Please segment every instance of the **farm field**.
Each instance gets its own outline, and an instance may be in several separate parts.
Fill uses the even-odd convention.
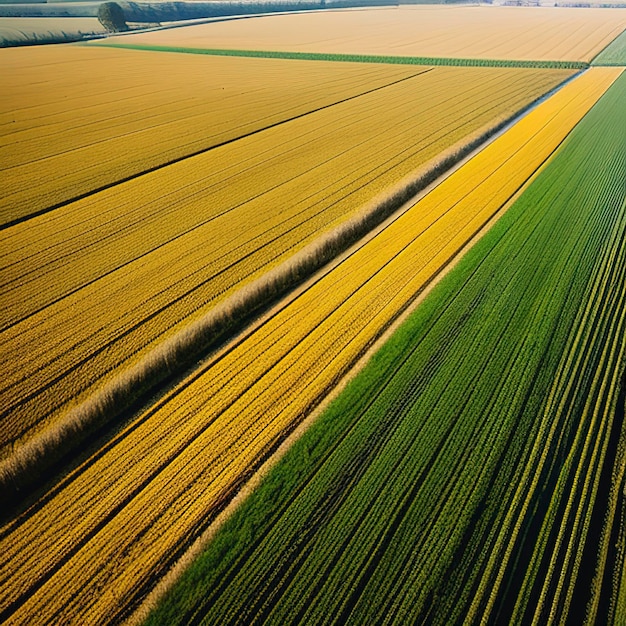
[[[143,52],[61,45],[0,50],[5,90],[0,107],[0,140],[3,150],[0,174],[0,222],[1,226],[39,213],[141,173],[310,112],[414,74],[413,69],[376,66],[310,63],[304,72],[299,64],[270,61],[184,57]]]
[[[194,48],[331,53],[417,57],[438,57],[490,59],[583,61],[588,62],[626,28],[626,16],[621,9],[592,9],[562,8],[430,6],[417,6],[338,12],[318,12],[307,14],[278,15],[238,21],[227,21],[148,33],[138,33],[122,39],[124,44],[157,45]]]
[[[120,620],[175,558],[198,536],[243,480],[311,408],[455,253],[505,204],[551,155],[622,70],[595,67],[546,100],[401,216],[263,324],[243,342],[181,384],[152,409],[143,414],[27,512],[0,529],[0,549],[5,558],[0,567],[0,618],[19,624],[32,622],[32,615],[51,620],[62,614],[67,621],[94,623]],[[602,168],[609,197],[620,199],[620,165]],[[611,212],[597,227],[618,240],[624,221]],[[526,281],[530,274],[505,254],[493,267],[522,268],[519,273]],[[569,244],[579,239],[584,215],[568,235]],[[484,285],[469,300],[478,308]],[[472,307],[465,306],[461,318],[472,319]],[[554,253],[566,255],[568,247],[554,247]],[[612,140],[623,159],[617,133]],[[497,449],[492,446],[478,446],[477,452]],[[500,283],[493,282],[492,290],[501,292]],[[501,374],[496,358],[491,367]],[[486,328],[477,339],[490,334]],[[532,298],[524,307],[532,310]],[[610,159],[608,147],[602,154]]]
[[[624,32],[611,42],[593,61],[593,65],[605,65],[626,66],[626,29]]]
[[[0,388],[1,405],[0,454],[6,457],[15,443],[21,443],[145,355],[158,344],[311,242],[386,193],[386,189],[441,157],[441,153],[508,117],[571,75],[565,71],[440,68],[390,68],[360,65],[344,68],[334,63],[327,65],[343,101],[120,184],[3,230],[0,278],[4,314],[0,338],[0,362],[6,373]],[[318,63],[304,73],[302,63],[223,59],[224,67],[248,67],[286,77],[281,64],[292,64],[309,81]],[[168,53],[139,53],[140,62],[145,54],[167,59]],[[278,102],[272,95],[270,111]]]
[[[305,433],[215,537],[149,619],[146,624],[374,623],[623,624],[626,591],[625,562],[626,400],[626,127],[622,124],[626,77],[624,73],[565,141],[561,149],[513,205],[438,286],[342,394]]]

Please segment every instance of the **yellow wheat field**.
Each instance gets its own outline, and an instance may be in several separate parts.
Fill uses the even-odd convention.
[[[157,54],[148,52],[61,45],[0,50],[0,66],[3,72],[3,94],[0,104],[0,224],[22,218],[154,167],[388,83],[412,74],[411,68],[370,65],[312,63],[305,66],[274,60],[256,60]]]
[[[245,474],[257,465],[265,452],[310,411],[319,398],[438,270],[500,208],[548,157],[621,71],[599,67],[582,75],[515,125],[413,207],[272,318],[226,356],[187,381],[120,435],[101,455],[78,470],[74,478],[23,519],[10,524],[1,530],[0,608],[17,625],[62,615],[67,622],[98,624],[119,618],[132,601],[162,572],[177,549],[197,535]]]
[[[570,74],[564,71],[411,67],[409,72],[391,73],[382,89],[379,69],[372,84],[362,77],[364,92],[373,85],[376,90],[151,173],[1,231],[0,295],[4,309],[0,339],[0,365],[5,373],[0,387],[0,401],[3,411],[0,433],[0,456],[6,456],[13,442],[22,441],[103,384],[108,377],[140,358],[150,348],[313,240],[351,215],[372,198],[455,143],[519,109]],[[297,67],[308,68],[308,62],[294,62]]]
[[[530,60],[572,60],[589,61],[626,27],[626,16],[621,9],[587,9],[543,7],[496,7],[420,5],[379,9],[270,16],[247,20],[225,21],[156,32],[135,34],[124,39],[124,43],[182,46],[196,48],[291,51],[459,58]]]

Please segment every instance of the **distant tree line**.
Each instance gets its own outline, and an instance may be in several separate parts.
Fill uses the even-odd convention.
[[[120,5],[115,2],[105,2],[99,6],[97,17],[104,28],[109,32],[120,32],[127,31],[128,27],[123,10]]]

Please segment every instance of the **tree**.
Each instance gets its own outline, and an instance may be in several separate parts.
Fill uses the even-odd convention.
[[[128,29],[123,11],[120,5],[115,2],[105,2],[99,6],[98,13],[98,19],[104,28],[109,32],[118,32],[127,31]]]

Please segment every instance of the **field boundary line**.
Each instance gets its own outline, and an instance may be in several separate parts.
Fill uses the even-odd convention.
[[[544,169],[580,122],[578,122],[550,153],[501,206],[433,275],[412,301],[408,303],[351,365],[345,374],[338,379],[317,405],[287,436],[247,478],[231,499],[204,531],[191,545],[166,573],[125,622],[124,626],[139,626],[151,610],[175,583],[191,561],[201,553],[204,547],[235,512],[243,502],[261,483],[265,477],[345,388],[363,369],[374,355],[450,272],[455,268],[469,250],[485,235]],[[510,128],[540,103],[536,102],[532,107],[522,113],[430,184],[405,203],[390,217],[292,292],[244,331],[220,352],[205,360],[193,378],[201,375],[218,360],[241,343],[256,330],[320,280],[414,206],[424,197]],[[564,86],[560,85],[550,92],[550,96]],[[178,390],[174,389],[171,394],[175,396]],[[548,94],[540,100],[548,99]]]
[[[527,60],[433,57],[353,54],[313,52],[267,51],[259,50],[223,49],[200,48],[151,44],[142,44],[98,42],[96,46],[116,48],[160,52],[194,54],[214,56],[226,56],[277,59],[320,61],[393,64],[474,67],[526,68],[545,69],[586,69],[590,63],[583,61],[559,60]]]
[[[433,67],[426,67],[421,71],[345,98],[287,118],[223,141],[207,147],[196,150],[188,154],[173,158],[130,175],[90,190],[66,200],[57,203],[24,216],[12,220],[0,225],[0,231],[53,211],[64,206],[83,199],[154,172],[236,142],[236,141],[250,137],[327,109],[409,80],[432,71]]]

